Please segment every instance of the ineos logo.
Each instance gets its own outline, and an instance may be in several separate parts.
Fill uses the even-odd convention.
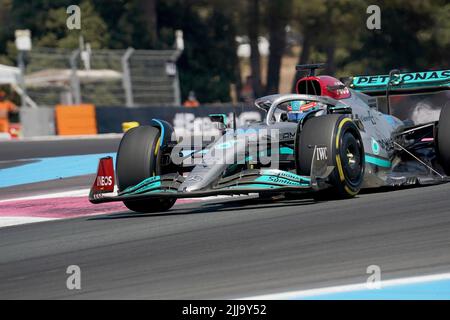
[[[322,160],[326,160],[328,159],[327,156],[327,148],[325,147],[318,147],[320,148],[316,148],[316,152],[317,158],[318,161]]]
[[[98,176],[97,179],[97,186],[111,186],[112,184],[112,176]]]

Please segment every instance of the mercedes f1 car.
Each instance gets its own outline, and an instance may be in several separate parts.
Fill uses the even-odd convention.
[[[296,66],[300,70],[309,70],[309,75],[299,80],[296,86],[296,94],[280,94],[263,97],[256,100],[254,104],[265,112],[264,122],[247,124],[237,129],[235,121],[227,121],[227,116],[218,114],[209,116],[222,128],[222,135],[212,143],[202,143],[198,145],[184,145],[175,137],[171,124],[154,118],[149,126],[140,126],[127,131],[122,138],[117,154],[115,172],[112,158],[100,158],[98,173],[89,196],[91,203],[122,201],[130,209],[137,212],[156,212],[170,209],[178,198],[189,198],[215,195],[287,193],[291,195],[307,191],[336,198],[354,197],[363,188],[412,185],[434,184],[446,182],[450,173],[450,108],[445,100],[440,107],[441,111],[438,119],[422,123],[415,123],[407,119],[399,119],[390,113],[391,96],[412,95],[424,92],[447,92],[450,87],[450,70],[404,74],[394,70],[387,76],[353,77],[347,85],[332,76],[316,76],[315,71],[320,65]],[[383,92],[387,111],[381,113],[378,93]]]

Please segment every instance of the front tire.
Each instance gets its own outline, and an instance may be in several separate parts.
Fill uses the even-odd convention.
[[[160,132],[157,128],[149,126],[139,126],[128,130],[123,137],[120,143],[117,155],[116,169],[117,183],[119,190],[125,190],[127,187],[135,185],[149,177],[162,174],[160,162],[161,155],[159,146]],[[163,199],[141,200],[130,200],[124,201],[125,206],[130,210],[141,213],[149,213],[169,210],[177,200],[173,198],[165,198]]]
[[[359,193],[363,181],[365,168],[363,143],[358,129],[351,119],[342,115],[326,115],[309,119],[304,125],[297,138],[296,151],[296,161],[298,175],[311,175],[311,166],[314,149],[314,146],[323,147],[327,147],[327,156],[328,166],[335,167],[329,177],[329,182],[333,187],[325,192],[328,198],[350,198]]]

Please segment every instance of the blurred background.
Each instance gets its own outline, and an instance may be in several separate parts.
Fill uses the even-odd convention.
[[[377,0],[219,0],[210,1],[196,0],[80,0],[0,0],[0,86],[3,109],[8,111],[9,135],[21,137],[60,134],[92,134],[122,131],[122,123],[136,121],[144,123],[156,114],[180,127],[178,131],[204,130],[209,124],[206,114],[216,112],[228,113],[238,108],[241,117],[258,121],[259,114],[252,114],[251,104],[255,98],[266,94],[292,92],[294,82],[300,75],[295,73],[295,65],[314,62],[326,62],[326,68],[320,72],[340,77],[371,74],[387,74],[393,67],[405,71],[439,70],[449,68],[450,30],[450,3],[446,0]],[[376,4],[381,8],[381,29],[367,29],[368,6]],[[66,130],[62,128],[65,119],[77,118],[86,123],[85,117],[94,117],[92,128]],[[68,20],[74,12],[67,9],[76,4],[80,10],[80,28],[68,29]],[[65,106],[78,106],[75,112],[60,111]],[[14,123],[20,123],[14,132]]]

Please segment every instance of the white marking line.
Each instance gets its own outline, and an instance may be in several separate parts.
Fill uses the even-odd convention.
[[[76,190],[54,193],[43,194],[25,197],[2,200],[0,200],[0,203],[19,201],[35,200],[55,198],[70,197],[75,197],[86,196],[86,200],[89,193],[89,189],[82,189],[80,190]],[[30,217],[22,216],[24,217],[14,217],[2,216],[0,219],[0,228],[5,227],[11,226],[31,223],[51,221],[54,220],[69,219],[71,218],[59,218],[51,217],[53,218]],[[214,196],[199,198],[190,198],[191,202],[198,202],[224,198],[229,198],[232,196],[224,195],[222,196]],[[174,205],[184,204],[183,199],[179,199],[182,200]],[[97,215],[101,215],[105,213],[100,213]]]
[[[31,196],[15,198],[0,200],[0,203],[5,202],[13,201],[28,200],[34,200],[51,198],[72,197],[77,197],[84,196],[88,197],[90,189],[82,189],[80,190],[74,190],[61,192],[53,193],[42,194]]]
[[[340,293],[363,290],[381,290],[386,287],[402,285],[406,285],[429,282],[446,280],[450,280],[450,273],[441,274],[404,278],[381,281],[381,289],[370,289],[366,283],[355,284],[322,288],[306,290],[292,291],[270,294],[249,297],[241,298],[241,300],[281,300],[298,299],[323,295]]]
[[[0,228],[9,226],[25,224],[55,220],[58,218],[50,218],[30,217],[0,217]]]
[[[42,194],[24,197],[12,198],[8,199],[0,200],[0,203],[5,202],[25,200],[35,200],[52,198],[73,197],[79,197],[84,196],[88,197],[90,189],[82,189],[80,190],[76,190],[68,191],[53,193]],[[225,195],[221,195],[217,196],[213,196],[197,198],[180,198],[185,199],[201,201],[205,201],[209,200],[218,199],[230,198],[233,196]]]

